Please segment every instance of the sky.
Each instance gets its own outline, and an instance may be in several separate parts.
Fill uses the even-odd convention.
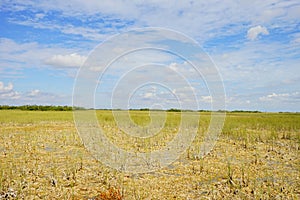
[[[96,82],[89,86],[95,96],[94,105],[98,108],[122,107],[135,108],[147,107],[156,108],[164,108],[177,107],[191,109],[211,109],[215,98],[213,92],[214,82],[208,81],[210,74],[204,66],[216,69],[220,78],[225,95],[225,106],[227,110],[240,110],[281,111],[300,112],[300,2],[296,0],[266,0],[238,1],[234,0],[190,1],[171,1],[160,0],[138,1],[90,0],[86,1],[74,0],[65,1],[53,0],[1,0],[0,5],[0,105],[22,105],[27,104],[50,105],[72,105],[74,94],[81,72],[93,61],[99,62],[91,68]],[[123,49],[144,48],[151,44],[153,47],[185,52],[188,58],[184,59],[164,50],[152,49],[141,49],[125,55]],[[143,30],[154,26],[156,30],[170,30],[164,40],[145,32],[141,34],[132,30]],[[206,62],[200,63],[202,74],[198,75],[188,61],[197,62],[195,57],[188,57],[189,53],[198,51],[198,61],[205,57]],[[123,55],[113,62],[105,71],[99,60],[92,56],[106,59],[118,54]],[[187,43],[192,41],[198,44],[197,50],[193,50]],[[127,33],[130,39],[124,39]],[[102,51],[105,46],[107,51]],[[84,100],[86,94],[82,94]],[[149,81],[144,83],[140,80]]]

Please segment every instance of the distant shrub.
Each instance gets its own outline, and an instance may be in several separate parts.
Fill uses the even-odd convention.
[[[169,112],[181,112],[181,110],[179,109],[172,108],[167,110]]]

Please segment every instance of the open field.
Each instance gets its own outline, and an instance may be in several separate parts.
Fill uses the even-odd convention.
[[[222,133],[214,149],[206,157],[198,159],[193,156],[199,145],[200,138],[207,129],[210,118],[210,113],[201,113],[198,135],[192,146],[177,161],[167,168],[155,172],[143,174],[135,174],[123,173],[109,168],[96,161],[84,148],[74,126],[72,111],[35,111],[1,110],[0,118],[0,200],[6,194],[10,194],[18,199],[119,199],[155,199],[296,199],[300,199],[300,114],[279,113],[228,113],[226,119]],[[121,147],[127,150],[135,150],[141,152],[146,152],[150,149],[141,139],[133,141],[119,130],[113,118],[111,111],[96,111],[101,126],[108,137]],[[180,113],[168,112],[164,129],[155,136],[151,144],[155,144],[150,150],[161,147],[173,137],[180,123]],[[132,111],[132,120],[141,125],[149,123],[148,111]]]

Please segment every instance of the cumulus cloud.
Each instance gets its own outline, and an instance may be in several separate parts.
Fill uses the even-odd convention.
[[[13,88],[13,84],[12,83],[8,83],[8,84],[6,87],[3,82],[0,82],[0,92],[2,92],[11,91]]]
[[[254,27],[253,27],[248,30],[247,34],[247,38],[250,40],[254,40],[260,35],[268,35],[269,33],[269,32],[266,27],[264,27],[259,25]]]
[[[45,64],[60,67],[79,67],[83,64],[86,59],[86,57],[84,56],[82,56],[76,53],[71,53],[73,54],[63,55],[55,55],[45,61]]]
[[[20,98],[20,94],[17,92],[13,90],[13,85],[12,83],[8,83],[6,87],[4,83],[0,81],[0,100],[7,99],[18,99]]]
[[[40,94],[40,90],[34,89],[36,90],[31,90],[33,91],[29,92],[28,96],[31,97],[35,97],[39,95]]]

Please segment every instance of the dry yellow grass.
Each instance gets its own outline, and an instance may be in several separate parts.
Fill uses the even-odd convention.
[[[177,161],[167,168],[155,172],[143,174],[129,174],[110,169],[94,159],[85,149],[81,143],[75,128],[71,112],[38,112],[16,111],[0,111],[0,199],[9,194],[15,194],[15,199],[94,199],[107,198],[114,195],[123,197],[123,199],[259,199],[300,199],[300,160],[299,156],[300,146],[300,114],[228,114],[223,131],[214,149],[205,157],[201,159],[193,159],[193,147]],[[118,130],[109,111],[98,111],[98,116],[109,135],[109,130],[113,132],[111,136],[117,140],[117,136],[113,134]],[[204,130],[209,118],[209,114],[203,114],[203,126],[199,128],[199,136]],[[170,117],[169,126],[164,131],[176,129],[176,119]],[[134,148],[136,144],[129,144],[128,148]],[[145,113],[133,113],[137,115],[145,115]],[[171,130],[168,134],[172,136]],[[197,146],[196,141],[193,146]]]

